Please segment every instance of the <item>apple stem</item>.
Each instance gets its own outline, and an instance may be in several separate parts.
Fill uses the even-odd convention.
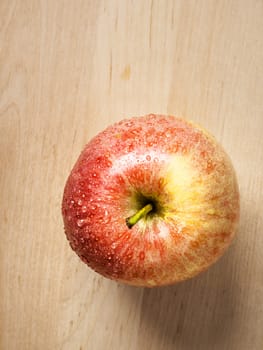
[[[153,205],[152,204],[148,204],[143,207],[143,208],[138,211],[133,215],[129,217],[126,219],[126,223],[128,227],[128,228],[132,228],[141,218],[146,217],[147,214],[153,209]]]

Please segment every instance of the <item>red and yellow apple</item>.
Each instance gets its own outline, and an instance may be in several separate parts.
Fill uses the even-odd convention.
[[[205,270],[223,254],[234,237],[239,217],[239,193],[235,172],[228,156],[212,136],[198,126],[179,118],[160,115],[148,115],[121,121],[101,132],[87,144],[76,163],[67,181],[64,192],[62,210],[66,235],[72,248],[86,264],[99,273],[106,277],[137,286],[158,286],[170,284],[190,278]]]

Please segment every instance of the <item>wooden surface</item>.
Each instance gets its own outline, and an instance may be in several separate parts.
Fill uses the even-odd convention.
[[[0,0],[0,129],[1,175],[0,190],[1,221],[0,260],[1,267],[0,308],[0,348],[4,350],[44,349],[93,350],[171,350],[263,350],[263,53],[263,2],[259,0],[148,1],[144,0],[98,1]],[[110,123],[129,116],[146,114],[151,112],[170,113],[196,121],[211,131],[223,145],[232,158],[239,180],[242,206],[239,233],[235,241],[224,257],[208,271],[189,281],[170,287],[148,290],[121,285],[98,276],[84,265],[71,250],[64,236],[60,208],[64,184],[70,170],[84,144],[94,135]]]

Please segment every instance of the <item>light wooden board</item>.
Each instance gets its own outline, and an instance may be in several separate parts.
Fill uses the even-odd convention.
[[[0,188],[1,227],[0,252],[0,347],[4,350],[50,349],[81,350],[141,350],[263,350],[263,51],[263,2],[259,0],[201,0],[197,1],[95,0],[38,0],[0,0],[0,155],[1,159]],[[208,271],[190,281],[169,287],[149,290],[130,287],[104,279],[87,268],[70,249],[64,235],[60,208],[63,189],[66,178],[84,144],[94,135],[112,122],[134,115],[146,114],[151,112],[168,113],[185,117],[201,124],[213,133],[231,156],[238,175],[241,194],[241,221],[238,236],[226,255]]]

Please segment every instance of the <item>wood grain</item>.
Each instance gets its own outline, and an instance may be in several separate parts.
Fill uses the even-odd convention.
[[[58,0],[1,0],[0,5],[0,157],[1,161],[0,184],[1,200],[0,289],[0,346],[2,350],[24,349],[103,350],[107,349],[194,350],[261,350],[263,346],[263,214],[263,2],[259,0],[142,1]],[[110,123],[129,116],[146,114],[151,112],[175,114],[196,121],[211,131],[224,146],[232,159],[238,174],[241,194],[241,221],[238,237],[225,256],[207,272],[192,280],[170,287],[150,290],[129,287],[106,280],[90,270],[73,254],[64,236],[60,208],[63,189],[66,178],[84,144],[94,135]]]

